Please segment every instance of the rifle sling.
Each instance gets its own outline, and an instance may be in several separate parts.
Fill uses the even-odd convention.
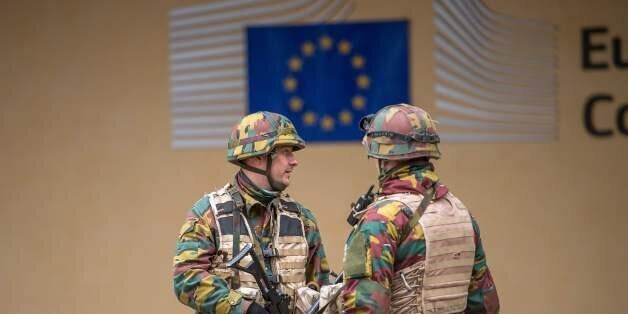
[[[425,193],[423,198],[417,209],[412,216],[410,221],[406,224],[405,233],[406,236],[413,230],[418,223],[420,219],[431,202],[436,191],[437,182],[434,182],[429,190]]]
[[[239,254],[240,248],[240,210],[235,206],[233,213],[233,232],[234,230],[233,237],[232,256]],[[238,289],[240,286],[239,270],[235,269],[232,271],[234,272],[233,277],[231,283],[232,289]]]
[[[228,193],[229,193],[234,203],[232,214],[233,220],[232,219],[233,229],[232,256],[237,256],[240,251],[241,220],[241,210],[244,206],[244,203],[242,197],[236,187],[233,185],[228,189]],[[231,281],[231,288],[235,290],[240,287],[240,278],[238,269],[233,269],[233,277]]]
[[[241,220],[241,211],[245,206],[244,201],[240,193],[234,184],[227,190],[234,202],[233,215],[233,243],[232,256],[236,256],[240,251]],[[263,270],[266,272],[266,266],[264,254],[262,253],[261,246],[255,233],[249,235],[253,243],[253,254],[257,255],[259,261]],[[238,269],[233,269],[234,274],[231,286],[234,290],[240,288],[240,281]],[[265,272],[264,276],[266,276]]]

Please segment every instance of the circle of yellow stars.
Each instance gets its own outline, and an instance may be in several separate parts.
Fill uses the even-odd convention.
[[[300,47],[300,55],[296,55],[289,58],[287,63],[290,73],[283,80],[283,85],[285,92],[294,93],[299,86],[298,81],[294,74],[299,72],[303,69],[304,60],[313,56],[317,50],[330,52],[334,50],[341,55],[350,56],[350,62],[353,69],[358,70],[364,70],[366,63],[366,58],[360,54],[356,53],[352,54],[353,48],[350,42],[345,39],[341,39],[336,43],[333,38],[326,34],[318,38],[316,42],[308,40],[303,42]],[[314,112],[310,110],[303,111],[305,107],[304,100],[295,95],[289,99],[289,108],[294,112],[302,112],[302,116],[303,124],[307,126],[313,126],[317,124],[325,131],[329,132],[333,130],[337,123],[344,125],[351,125],[354,119],[352,111],[347,109],[342,110],[337,117],[326,115],[320,117]],[[370,88],[371,84],[371,78],[362,72],[355,77],[355,82],[356,86],[359,91],[364,91]],[[358,92],[351,99],[351,108],[356,111],[360,111],[365,109],[367,101],[365,97]]]

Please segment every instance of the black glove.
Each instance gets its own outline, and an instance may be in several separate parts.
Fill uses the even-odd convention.
[[[263,306],[255,302],[253,302],[248,308],[246,313],[249,314],[269,314],[270,312],[266,310]]]

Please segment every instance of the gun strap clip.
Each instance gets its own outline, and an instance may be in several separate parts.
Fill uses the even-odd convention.
[[[274,274],[272,275],[268,275],[269,280],[273,285],[277,285],[281,282],[280,281],[278,277],[278,275]]]
[[[266,247],[262,249],[262,253],[265,258],[269,258],[273,257],[278,256],[278,253],[276,249],[271,247]]]

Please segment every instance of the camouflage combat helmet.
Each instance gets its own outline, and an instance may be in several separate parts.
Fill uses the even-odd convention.
[[[227,156],[228,161],[241,166],[240,161],[249,157],[265,155],[273,151],[274,148],[280,145],[292,146],[295,151],[305,147],[305,143],[302,138],[298,135],[292,122],[286,117],[280,114],[265,111],[261,111],[244,116],[239,123],[233,127],[228,143]]]
[[[404,160],[422,157],[435,158],[440,158],[440,152],[437,145],[440,141],[438,134],[436,132],[435,123],[427,112],[417,107],[406,104],[398,104],[384,107],[375,114],[366,115],[360,122],[360,126],[362,130],[366,132],[362,142],[368,152],[368,156],[378,159],[395,160]]]

